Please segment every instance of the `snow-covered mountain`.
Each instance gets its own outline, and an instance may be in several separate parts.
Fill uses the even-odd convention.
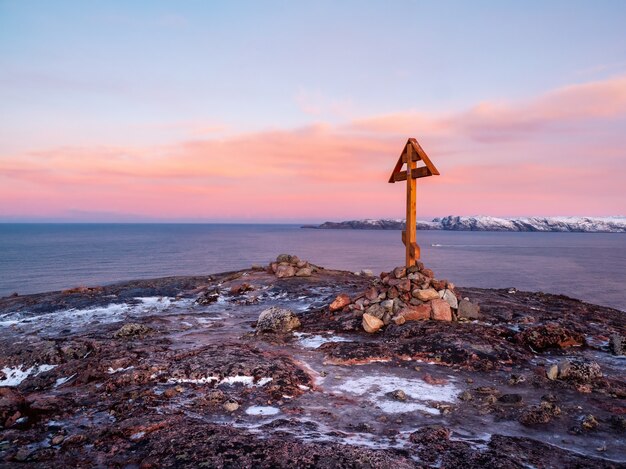
[[[354,220],[338,222],[326,222],[320,225],[306,225],[301,228],[328,229],[348,229],[371,230],[403,230],[405,227],[405,219],[365,219],[363,220]],[[418,220],[416,224],[418,230],[435,230],[442,229],[440,222]]]
[[[604,217],[535,217],[501,218],[486,216],[448,216],[441,218],[436,218],[431,221],[417,221],[417,229],[422,230],[478,231],[554,232],[610,232],[621,233],[626,232],[626,217],[622,216]],[[385,229],[398,230],[406,228],[404,220],[398,219],[383,219],[377,220],[367,219],[338,222],[326,222],[317,226],[308,225],[304,228],[331,229],[363,229],[378,230]]]

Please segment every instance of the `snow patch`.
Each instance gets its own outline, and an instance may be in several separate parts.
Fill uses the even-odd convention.
[[[420,380],[407,379],[390,375],[384,375],[379,374],[345,381],[335,389],[341,392],[361,396],[366,396],[371,403],[379,407],[385,413],[401,413],[419,410],[432,414],[439,414],[438,410],[427,403],[432,402],[454,402],[459,392],[458,388],[452,384],[438,385],[432,385]],[[396,401],[386,395],[398,389],[402,390],[412,400],[404,401]]]
[[[341,336],[329,335],[324,336],[320,335],[315,335],[297,332],[293,334],[298,338],[299,344],[306,348],[317,349],[322,345],[326,343],[335,342],[350,342],[350,340]]]
[[[208,376],[195,379],[185,378],[172,378],[168,379],[168,384],[181,383],[202,384],[206,384],[215,382],[216,386],[241,384],[250,387],[262,387],[274,380],[270,377],[266,377],[259,379],[255,384],[253,376],[246,376],[238,375],[234,376],[226,377],[221,380],[216,376]]]
[[[22,366],[14,367],[16,368],[5,367],[1,370],[5,377],[6,378],[0,380],[0,386],[12,387],[17,386],[30,376],[36,376],[41,373],[52,370],[58,365],[52,365],[42,364],[44,365],[34,366],[24,370]]]
[[[280,409],[270,406],[251,406],[246,409],[245,412],[248,415],[258,416],[273,415],[280,413]]]
[[[113,374],[126,371],[133,369],[134,369],[134,366],[128,366],[130,367],[122,368],[115,368],[109,367],[107,371],[108,374]]]
[[[70,375],[72,376],[66,377],[58,378],[55,383],[54,387],[56,388],[66,383],[72,379],[76,376],[76,374]]]

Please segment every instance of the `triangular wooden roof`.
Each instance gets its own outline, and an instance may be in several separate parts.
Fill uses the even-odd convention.
[[[402,181],[407,179],[407,174],[406,170],[402,171],[402,168],[407,161],[407,148],[411,145],[413,161],[423,161],[426,166],[413,169],[411,176],[414,178],[426,177],[440,174],[425,152],[421,147],[415,138],[409,138],[390,176],[389,183],[394,183],[398,181]]]

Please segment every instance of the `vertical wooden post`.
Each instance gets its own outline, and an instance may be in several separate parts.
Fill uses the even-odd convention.
[[[417,162],[413,160],[413,149],[411,145],[407,145],[406,150],[407,178],[406,177],[407,185],[406,220],[406,234],[405,238],[406,252],[406,266],[409,267],[416,264],[416,259],[419,258],[419,249],[416,242],[416,178],[412,177],[412,170],[417,168]]]
[[[404,148],[392,172],[388,182],[393,183],[406,180],[407,184],[406,195],[406,227],[402,234],[402,241],[406,248],[406,266],[410,267],[416,264],[417,259],[420,259],[420,249],[416,241],[416,179],[440,174],[421,147],[415,138],[410,138]],[[421,161],[425,164],[423,167],[417,168],[417,161]],[[406,164],[407,170],[402,172],[402,167]]]

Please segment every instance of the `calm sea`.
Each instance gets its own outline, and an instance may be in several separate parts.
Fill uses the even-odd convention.
[[[350,270],[371,269],[376,273],[404,263],[404,253],[399,231],[319,230],[302,229],[297,225],[151,224],[0,224],[0,296],[16,292],[23,294],[56,290],[81,285],[99,285],[124,280],[179,275],[206,274],[245,268],[255,264],[265,264],[279,253],[293,253],[321,266]],[[515,287],[519,289],[564,294],[587,301],[626,310],[626,234],[461,232],[420,231],[417,237],[422,249],[422,259],[441,278],[450,279],[458,285],[491,288]]]

